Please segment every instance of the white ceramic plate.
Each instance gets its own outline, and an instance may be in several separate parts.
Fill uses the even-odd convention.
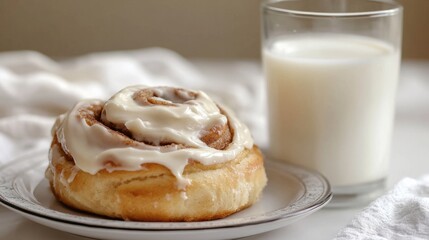
[[[226,239],[244,237],[268,231],[285,226],[319,209],[331,200],[331,192],[329,184],[324,177],[317,173],[303,169],[298,167],[270,161],[266,161],[266,170],[269,181],[259,202],[251,207],[229,217],[219,220],[186,223],[182,222],[163,223],[159,222],[138,222],[114,220],[73,210],[64,206],[55,199],[50,190],[48,181],[43,177],[47,162],[47,154],[40,154],[29,157],[28,161],[20,161],[0,168],[0,203],[12,210],[38,223],[57,229],[83,236],[105,239],[183,239]]]

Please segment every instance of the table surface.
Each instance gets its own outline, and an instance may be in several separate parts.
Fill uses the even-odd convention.
[[[429,61],[406,61],[402,64],[401,79],[399,84],[396,108],[396,116],[391,151],[391,165],[388,180],[388,187],[390,188],[401,179],[405,177],[411,177],[416,178],[429,173]],[[277,230],[245,238],[246,240],[267,239],[332,239],[338,231],[346,225],[363,207],[335,209],[325,208],[295,223]],[[19,215],[0,206],[0,239],[17,240],[24,240],[37,238],[44,239],[80,240],[86,238],[55,230],[32,222]],[[241,61],[228,62],[218,61],[195,61],[197,68],[208,77],[215,79],[220,77],[233,79],[251,74],[257,78],[263,76],[259,62]],[[247,69],[252,71],[242,71]]]

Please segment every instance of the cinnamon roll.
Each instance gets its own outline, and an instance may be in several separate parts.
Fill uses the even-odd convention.
[[[108,217],[139,221],[200,221],[222,218],[248,207],[257,201],[267,181],[264,168],[262,155],[253,140],[247,127],[237,119],[231,111],[214,103],[204,92],[167,87],[132,86],[122,90],[106,101],[96,100],[84,100],[79,102],[69,111],[63,115],[59,116],[52,130],[53,139],[50,150],[49,159],[50,163],[46,172],[53,193],[58,200],[70,207]]]

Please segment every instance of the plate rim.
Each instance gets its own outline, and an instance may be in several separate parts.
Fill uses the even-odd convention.
[[[71,213],[66,213],[51,209],[26,199],[19,194],[13,186],[19,177],[32,169],[27,169],[21,172],[17,172],[10,181],[0,182],[0,189],[7,189],[7,191],[0,191],[0,203],[16,210],[17,211],[55,221],[60,221],[64,223],[81,225],[91,227],[130,230],[172,231],[183,230],[189,230],[210,229],[236,227],[248,225],[253,225],[280,220],[290,219],[301,216],[306,216],[327,204],[331,200],[332,196],[331,187],[327,179],[323,175],[316,171],[291,164],[272,160],[265,158],[265,167],[277,171],[285,172],[299,181],[305,189],[304,194],[290,204],[283,208],[268,212],[264,214],[234,219],[194,222],[149,222],[125,221],[105,218],[101,219],[95,219],[99,222],[94,222],[95,218],[74,215]],[[318,195],[314,197],[315,192],[309,192],[314,183],[318,183],[322,188]],[[12,201],[15,197],[21,201],[36,207],[36,209],[30,207],[17,204]],[[309,201],[309,196],[313,198],[311,202],[306,204],[305,200]],[[39,208],[47,210],[47,212],[37,210]],[[12,196],[7,197],[8,190]],[[304,181],[313,181],[312,184]],[[4,168],[0,173],[5,171]],[[239,219],[247,219],[243,221]],[[104,222],[108,222],[107,226]]]
[[[22,213],[24,217],[26,217],[30,220],[51,228],[67,232],[77,235],[97,239],[110,239],[115,240],[119,238],[110,235],[112,232],[116,234],[122,234],[119,239],[140,240],[153,240],[155,235],[157,240],[176,240],[177,237],[193,239],[206,239],[215,240],[238,239],[264,233],[270,231],[286,226],[317,210],[316,208],[307,213],[306,215],[290,219],[278,219],[273,221],[260,223],[252,225],[248,225],[220,228],[196,229],[170,230],[165,231],[159,230],[144,230],[128,229],[106,228],[92,226],[88,226],[52,220],[30,214],[26,216],[26,213]],[[100,235],[99,231],[103,231],[104,232]],[[138,238],[134,235],[138,233]],[[87,231],[91,231],[88,235]],[[170,237],[174,234],[174,238]]]

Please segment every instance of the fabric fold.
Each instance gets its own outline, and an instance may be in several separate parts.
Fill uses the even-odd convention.
[[[429,176],[425,176],[419,180],[408,178],[402,180],[390,191],[385,195],[380,197],[372,203],[360,213],[343,229],[336,235],[335,240],[364,239],[379,240],[402,239],[429,239]]]

